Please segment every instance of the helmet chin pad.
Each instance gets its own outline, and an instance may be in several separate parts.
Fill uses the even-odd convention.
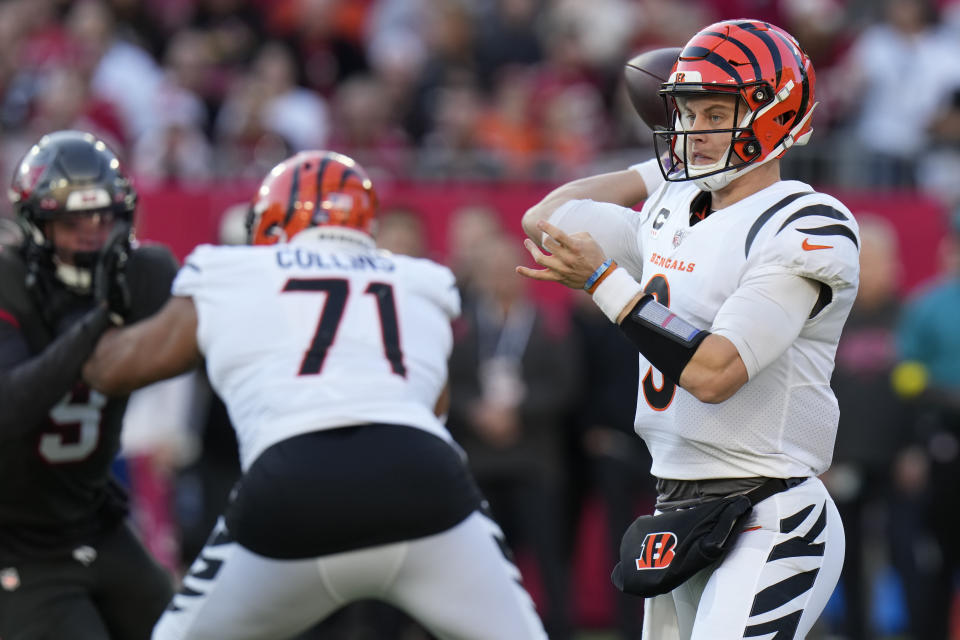
[[[86,294],[92,290],[93,273],[100,257],[100,250],[74,252],[70,258],[70,263],[66,262],[58,256],[56,246],[56,238],[46,244],[53,261],[55,278],[75,293]]]
[[[88,267],[75,264],[67,264],[60,261],[55,257],[54,259],[55,267],[55,277],[65,286],[76,293],[87,294],[92,290],[93,270],[96,260],[95,258],[92,265]]]

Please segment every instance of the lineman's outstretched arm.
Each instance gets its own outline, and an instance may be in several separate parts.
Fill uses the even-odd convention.
[[[91,387],[109,395],[125,394],[154,382],[181,374],[197,366],[201,358],[196,336],[197,328],[197,312],[192,298],[173,296],[159,312],[144,320],[124,328],[109,332],[103,336],[91,357],[83,367],[83,376]]]

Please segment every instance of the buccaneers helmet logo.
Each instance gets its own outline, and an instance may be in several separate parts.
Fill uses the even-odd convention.
[[[649,533],[645,538],[641,548],[641,555],[635,561],[637,570],[662,569],[670,565],[675,555],[675,548],[677,544],[677,536],[671,532]]]

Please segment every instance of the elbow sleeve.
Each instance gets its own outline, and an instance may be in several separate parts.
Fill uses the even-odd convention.
[[[649,362],[668,378],[678,384],[683,370],[692,358],[700,344],[711,333],[700,329],[672,313],[669,309],[653,299],[652,295],[648,294],[641,298],[620,325],[621,330],[634,344]]]

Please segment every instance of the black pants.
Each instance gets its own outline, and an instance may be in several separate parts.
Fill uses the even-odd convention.
[[[85,563],[73,557],[51,560],[26,560],[0,567],[0,637],[4,640],[148,640],[155,623],[172,597],[172,586],[169,576],[150,556],[125,524],[121,523],[94,547],[95,555],[87,553],[81,556]]]

